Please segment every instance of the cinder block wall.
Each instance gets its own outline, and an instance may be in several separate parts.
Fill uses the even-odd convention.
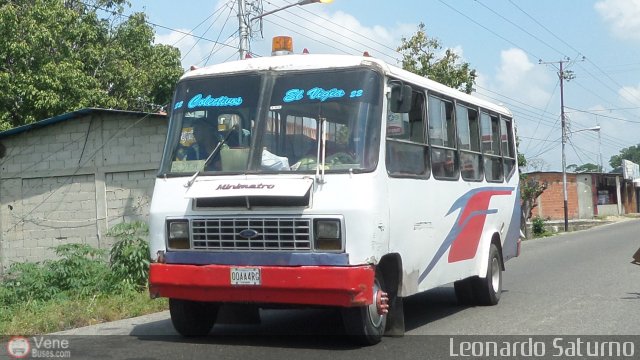
[[[5,268],[14,262],[31,261],[41,261],[56,256],[50,247],[66,243],[84,243],[107,249],[113,241],[106,236],[106,232],[112,226],[123,221],[148,220],[148,210],[167,129],[167,121],[165,116],[103,111],[96,111],[89,114],[7,137],[0,140],[6,148],[6,156],[0,160],[0,268]]]

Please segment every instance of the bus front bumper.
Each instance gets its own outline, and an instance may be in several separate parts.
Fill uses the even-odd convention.
[[[345,307],[364,306],[372,303],[375,271],[373,265],[353,266],[262,266],[240,267],[225,265],[191,265],[151,263],[149,277],[150,290],[151,297],[164,297],[198,301],[277,304],[337,306]]]

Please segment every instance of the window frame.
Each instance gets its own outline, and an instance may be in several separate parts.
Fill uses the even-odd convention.
[[[492,153],[487,153],[483,147],[481,142],[481,148],[483,155],[483,164],[485,176],[484,177],[487,182],[494,183],[505,183],[504,164],[504,160],[502,154],[502,145],[500,141],[501,132],[500,130],[501,126],[500,119],[501,115],[487,109],[481,109],[480,116],[480,125],[481,141],[483,135],[482,129],[483,125],[483,114],[489,117],[489,130],[491,133],[491,150],[493,151],[495,146],[497,149],[498,154]],[[500,178],[490,178],[487,176],[489,172],[486,171],[487,167],[487,160],[493,161],[497,160],[501,163],[496,167],[500,172]],[[494,119],[497,119],[497,148],[495,144],[493,126]],[[491,174],[494,174],[492,169]]]
[[[428,118],[427,137],[430,144],[430,158],[432,175],[436,180],[451,181],[458,181],[460,178],[460,162],[458,150],[457,132],[455,99],[450,98],[442,94],[435,92],[429,92],[427,95],[427,110]],[[442,109],[442,105],[445,104],[444,118],[440,118],[441,130],[444,130],[443,125],[447,124],[446,135],[447,142],[453,142],[452,146],[445,146],[445,141],[444,137],[441,138],[443,145],[434,145],[432,141],[431,130],[432,132],[431,104],[431,99],[435,99],[439,101],[441,108],[440,114],[443,115]],[[449,152],[453,154],[453,176],[442,176],[434,170],[434,162],[433,158],[435,153],[434,150],[441,150],[446,158]],[[451,125],[449,130],[446,108],[447,103],[451,104]]]
[[[429,179],[431,176],[431,170],[430,147],[426,124],[427,122],[427,93],[423,88],[414,84],[409,84],[412,88],[412,109],[407,114],[409,127],[407,138],[390,137],[388,132],[385,137],[385,165],[388,176],[395,178]],[[408,152],[422,153],[420,156],[423,161],[425,170],[422,174],[403,170],[395,167],[395,160],[391,159],[392,153],[397,153],[396,150],[391,148],[396,147],[414,148]],[[418,115],[421,117],[422,130],[421,128],[422,141],[415,141],[412,137],[412,110],[415,105],[422,106]],[[387,107],[387,121],[391,112]],[[390,79],[390,81],[400,81],[396,79]],[[387,122],[385,122],[387,130],[389,128]]]
[[[484,161],[481,143],[481,130],[480,119],[481,109],[476,106],[470,105],[460,101],[455,101],[456,126],[459,157],[460,177],[463,180],[467,182],[481,182],[485,179],[484,168]],[[477,157],[478,165],[478,176],[474,178],[465,177],[465,172],[463,168],[462,160],[463,154],[469,154]],[[466,123],[469,136],[469,149],[464,149],[462,148],[460,132],[461,121],[458,117],[458,108],[462,108],[466,109],[467,118]],[[475,135],[476,145],[478,150],[473,150],[472,147],[473,136],[471,126],[469,119],[469,111],[474,111],[476,114],[476,127]]]
[[[506,136],[506,141],[507,149],[510,154],[503,154],[503,176],[505,181],[509,181],[515,173],[517,168],[517,151],[515,145],[515,132],[513,118],[500,114],[501,149],[504,153],[502,138],[504,136]],[[507,173],[506,169],[507,165],[507,161],[511,162],[512,164],[511,170]],[[503,128],[503,124],[507,125],[506,126],[506,134],[502,134]]]

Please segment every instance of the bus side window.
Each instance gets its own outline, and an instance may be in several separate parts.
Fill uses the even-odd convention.
[[[459,166],[456,149],[454,118],[453,114],[454,110],[453,103],[433,96],[429,96],[429,138],[431,146],[431,156],[432,170],[434,178],[445,180],[457,180],[459,176]]]
[[[503,167],[500,148],[500,128],[498,116],[492,115],[482,111],[481,116],[482,147],[484,158],[484,163],[485,177],[488,182],[502,182],[504,178],[503,175]]]
[[[483,176],[481,162],[478,110],[474,109],[458,104],[456,106],[456,120],[458,139],[458,145],[460,157],[460,161],[461,175],[464,180],[471,181],[481,181]]]
[[[392,176],[397,177],[413,177],[417,176],[424,177],[429,177],[428,148],[425,133],[424,121],[425,115],[425,98],[423,93],[414,90],[412,94],[412,102],[410,111],[407,113],[394,113],[389,111],[387,118],[386,165],[388,173]]]
[[[509,119],[501,116],[501,137],[502,151],[504,158],[504,173],[508,181],[514,174],[516,166],[515,149],[514,145],[513,126],[512,127],[513,122]]]

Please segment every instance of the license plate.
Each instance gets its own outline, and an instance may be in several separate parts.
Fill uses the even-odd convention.
[[[261,273],[259,268],[231,268],[230,277],[230,281],[231,285],[261,285]]]

